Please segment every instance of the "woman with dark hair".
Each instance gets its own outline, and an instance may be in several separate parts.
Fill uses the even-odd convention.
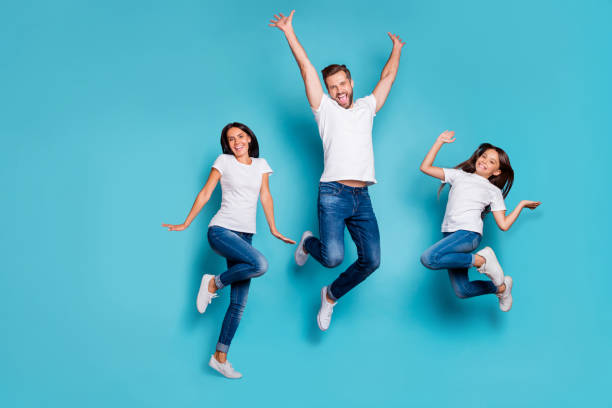
[[[506,313],[512,307],[512,277],[505,276],[493,250],[488,246],[474,254],[470,253],[477,248],[482,238],[484,216],[491,211],[500,230],[506,231],[515,222],[523,208],[535,209],[541,202],[524,200],[507,216],[504,200],[513,184],[514,174],[507,154],[500,148],[487,143],[482,143],[469,159],[452,169],[433,166],[434,159],[442,146],[455,141],[454,132],[444,131],[437,139],[420,166],[420,170],[429,175],[451,185],[448,201],[442,227],[444,238],[425,251],[421,257],[423,265],[431,269],[448,269],[451,282],[457,297],[466,298],[488,294],[496,294],[499,299],[499,308]],[[477,267],[479,272],[488,276],[492,281],[469,281],[468,269],[473,266]]]
[[[269,187],[269,176],[272,171],[265,159],[259,157],[259,146],[254,133],[246,125],[239,123],[230,123],[221,131],[221,144],[223,153],[214,162],[207,182],[198,195],[184,223],[179,225],[161,224],[171,231],[180,231],[186,229],[208,201],[220,179],[222,190],[222,200],[220,209],[211,220],[208,230],[208,239],[212,249],[227,259],[227,270],[219,275],[204,274],[196,301],[197,310],[203,314],[211,301],[218,296],[215,292],[231,284],[230,303],[224,319],[215,353],[210,358],[209,365],[227,378],[239,378],[243,375],[234,370],[227,360],[227,353],[241,318],[246,302],[251,279],[263,275],[267,269],[267,262],[264,256],[252,246],[252,238],[256,231],[256,220],[257,200],[259,195],[271,234],[290,245],[296,242],[285,237],[277,230],[274,219],[273,202]]]

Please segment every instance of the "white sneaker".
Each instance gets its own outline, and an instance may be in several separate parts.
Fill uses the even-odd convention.
[[[511,294],[513,283],[513,279],[509,276],[504,276],[504,283],[506,287],[503,293],[497,294],[497,296],[499,299],[499,306],[502,311],[507,312],[511,309],[513,301],[512,294]]]
[[[476,253],[476,254],[485,258],[485,263],[480,267],[478,269],[479,272],[489,277],[496,286],[499,286],[504,283],[504,274],[500,264],[499,263],[493,250],[489,247],[486,247]]]
[[[327,299],[327,285],[321,289],[321,306],[317,316],[317,320],[320,330],[325,331],[329,328],[333,311],[333,307],[334,307],[336,303],[330,303]]]
[[[202,277],[201,283],[197,297],[196,304],[198,311],[203,314],[206,310],[207,306],[211,303],[214,298],[219,296],[215,293],[210,293],[208,290],[208,286],[211,279],[214,279],[214,275],[206,274]]]
[[[227,378],[234,379],[242,378],[242,374],[236,371],[228,361],[224,363],[220,363],[212,354],[209,362],[209,366]]]
[[[304,243],[306,239],[313,236],[313,233],[310,231],[305,231],[302,236],[301,240],[298,245],[295,252],[295,261],[298,266],[303,266],[307,260],[309,255],[305,252],[304,247]]]

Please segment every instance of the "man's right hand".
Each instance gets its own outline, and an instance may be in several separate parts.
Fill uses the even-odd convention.
[[[288,43],[300,70],[305,86],[307,98],[312,109],[319,109],[323,95],[323,89],[316,70],[308,58],[307,54],[298,40],[292,25],[292,21],[295,10],[293,9],[287,18],[281,13],[274,15],[276,19],[270,20],[269,26],[276,27],[284,33]]]
[[[281,13],[274,15],[275,19],[270,20],[269,26],[278,28],[286,34],[289,32],[293,31],[292,22],[293,17],[295,10],[292,10],[290,14],[286,17]]]

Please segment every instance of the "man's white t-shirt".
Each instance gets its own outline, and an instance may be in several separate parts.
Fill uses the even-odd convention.
[[[442,225],[442,232],[453,232],[459,230],[464,230],[476,232],[482,235],[483,229],[483,223],[481,215],[485,208],[490,205],[492,211],[497,211],[506,210],[503,196],[501,190],[485,178],[474,173],[469,173],[462,170],[456,169],[443,168],[445,178],[442,182],[451,184],[445,215]]]
[[[323,95],[319,109],[312,109],[318,126],[324,149],[324,169],[320,182],[326,182],[342,180],[356,180],[363,181],[370,185],[376,183],[374,167],[374,158],[372,142],[372,133],[373,119],[376,114],[376,101],[373,94],[355,101],[352,108],[348,109],[343,108],[326,94]]]
[[[239,162],[233,154],[222,154],[215,161],[212,167],[218,170],[221,174],[220,182],[222,190],[222,198],[221,207],[212,219],[208,226],[220,226],[231,230],[248,233],[256,234],[256,219],[257,203],[262,182],[262,174],[273,172],[264,158],[252,158],[252,163],[248,165]]]

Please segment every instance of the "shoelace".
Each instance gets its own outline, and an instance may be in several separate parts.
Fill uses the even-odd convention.
[[[219,295],[215,293],[210,295],[208,300],[208,304],[211,304],[212,300],[213,299],[219,297]]]

